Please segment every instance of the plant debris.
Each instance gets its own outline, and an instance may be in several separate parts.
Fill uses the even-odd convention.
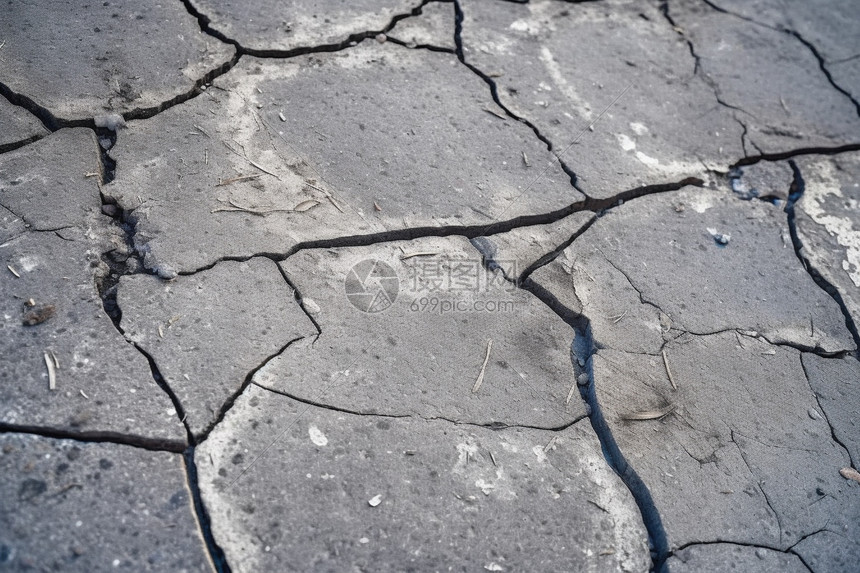
[[[860,472],[851,467],[846,467],[841,469],[840,470],[839,474],[843,477],[860,483]]]
[[[56,358],[51,351],[46,351],[43,353],[48,373],[49,385],[49,390],[54,391],[56,388],[56,369],[58,365]]]
[[[7,269],[17,278],[20,278],[20,274],[10,265],[7,265]]]
[[[255,180],[261,177],[260,173],[255,175],[243,176],[233,178],[225,180],[221,180],[214,186],[218,187],[225,186],[235,183],[253,180]]]
[[[674,404],[670,404],[662,408],[629,413],[630,414],[623,414],[620,416],[622,420],[633,421],[644,421],[661,419],[674,411],[676,407]]]
[[[35,305],[35,304],[23,312],[22,323],[25,326],[32,326],[40,324],[46,321],[54,316],[56,312],[56,306],[49,304],[45,304]]]
[[[485,373],[485,369],[487,365],[490,355],[493,341],[489,338],[487,345],[486,354],[481,368],[477,379],[472,389],[472,393],[477,393],[483,381]]]
[[[232,212],[237,211],[244,212],[260,216],[264,216],[271,213],[280,212],[305,212],[321,203],[315,200],[307,200],[301,202],[293,208],[255,207],[248,207],[241,205],[231,199],[229,201],[219,201],[230,206],[220,207],[211,210],[211,213],[220,212]]]
[[[677,387],[675,382],[671,371],[669,367],[667,356],[665,350],[662,350],[661,353],[667,375],[673,389],[677,391]]]

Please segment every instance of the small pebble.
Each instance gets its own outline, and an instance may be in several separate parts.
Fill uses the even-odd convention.
[[[809,417],[814,420],[820,420],[821,418],[820,414],[814,409],[809,409],[808,412]]]
[[[382,499],[381,495],[378,494],[369,500],[368,503],[371,507],[375,507],[381,504]]]

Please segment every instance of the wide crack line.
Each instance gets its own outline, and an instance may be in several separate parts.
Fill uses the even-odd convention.
[[[860,332],[838,289],[824,277],[821,274],[803,254],[803,244],[798,234],[796,220],[796,204],[802,198],[805,191],[805,183],[798,165],[792,160],[788,161],[793,173],[793,180],[785,210],[787,217],[790,236],[796,256],[804,268],[816,284],[830,296],[838,305],[843,315],[846,327],[851,334],[856,347],[855,356],[860,361]]]
[[[117,332],[147,360],[153,380],[168,397],[186,432],[187,446],[181,449],[188,489],[191,493],[195,518],[210,561],[217,573],[230,573],[231,569],[220,546],[216,542],[212,533],[210,519],[202,499],[194,456],[197,440],[187,420],[187,415],[181,402],[162,374],[153,356],[141,346],[128,338],[121,326],[122,311],[117,302],[117,289],[120,277],[135,274],[129,267],[133,266],[138,274],[143,267],[143,261],[132,248],[136,222],[125,213],[121,207],[102,193],[99,186],[103,212],[109,215],[125,240],[129,255],[115,256],[115,250],[102,253],[102,259],[109,269],[108,276],[96,279],[96,288],[102,301],[104,311],[109,317]],[[107,152],[116,144],[116,131],[98,130],[99,139],[106,139],[106,145],[101,145],[101,184],[107,184],[115,178],[116,163]]]
[[[517,115],[501,102],[498,92],[498,85],[492,78],[474,65],[466,61],[463,45],[462,34],[465,15],[459,0],[454,0],[455,16],[455,30],[454,34],[455,46],[455,53],[461,63],[485,82],[489,87],[493,101],[508,117],[529,127],[540,141],[546,145],[548,151],[552,152],[562,169],[568,176],[573,187],[588,198],[590,197],[578,186],[578,177],[557,152],[554,151],[554,147],[549,138],[542,134],[538,127],[526,118]]]

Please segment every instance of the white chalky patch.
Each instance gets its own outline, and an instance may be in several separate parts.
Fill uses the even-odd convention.
[[[636,154],[637,159],[642,163],[650,167],[655,167],[659,165],[659,161],[655,158],[649,156],[645,154],[640,151],[637,151]]]
[[[624,151],[630,151],[636,149],[636,144],[631,138],[624,134],[618,134],[617,138],[621,146]]]
[[[311,440],[315,445],[320,446],[326,446],[328,442],[327,438],[321,430],[314,425],[310,425],[308,431]]]
[[[846,258],[841,265],[856,287],[860,287],[860,229],[854,229],[851,219],[828,214],[823,207],[827,196],[831,195],[838,198],[844,198],[832,163],[817,163],[814,169],[817,173],[817,178],[809,178],[801,204],[801,208],[818,224],[824,227],[830,235],[834,237],[840,245],[846,248]]]
[[[633,122],[628,125],[636,135],[643,135],[649,131],[647,127],[643,123]]]

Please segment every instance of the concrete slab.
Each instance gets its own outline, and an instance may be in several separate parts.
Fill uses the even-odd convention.
[[[854,33],[860,25],[860,18],[851,0],[837,0],[828,4],[828,10],[816,10],[813,6],[799,0],[756,0],[745,2],[741,0],[712,0],[711,5],[765,25],[794,32],[813,45],[828,64],[832,62],[849,58],[860,54],[860,38]]]
[[[34,1],[14,2],[6,6],[4,17],[0,18],[0,38],[5,39],[0,66],[1,83],[14,92],[26,97],[63,120],[87,119],[110,113],[124,114],[135,111],[154,108],[192,90],[199,79],[232,59],[235,49],[201,32],[197,23],[180,2],[145,4],[123,0],[90,3],[85,0],[64,0],[50,3]]]
[[[683,37],[676,33],[655,5],[615,1],[572,5],[545,0],[500,8],[496,0],[470,0],[463,3],[463,45],[465,58],[496,81],[501,102],[519,116],[533,123],[579,177],[578,186],[590,196],[604,198],[640,186],[678,181],[691,176],[704,177],[709,168],[724,171],[743,154],[741,137],[744,130],[731,109],[719,105],[713,89],[695,71],[695,62]]]
[[[667,573],[694,573],[704,571],[719,573],[731,571],[741,571],[761,573],[808,573],[808,569],[797,555],[767,549],[723,543],[696,545],[678,551],[665,562],[662,572]]]
[[[111,152],[123,168],[104,192],[117,200],[136,222],[135,246],[150,257],[147,266],[166,276],[207,266],[224,256],[246,257],[258,253],[286,253],[303,241],[431,227],[481,225],[560,210],[582,199],[555,159],[527,126],[484,111],[493,105],[488,86],[449,54],[410,49],[390,43],[367,42],[326,58],[310,55],[279,61],[244,59],[202,96],[145,121],[131,122]],[[535,169],[523,165],[522,153],[531,157]],[[535,174],[537,167],[547,171],[538,179]]]
[[[388,37],[397,39],[412,47],[423,46],[431,46],[435,48],[444,48],[452,51],[456,50],[455,37],[455,6],[453,2],[443,1],[438,2],[434,1],[422,6],[420,16],[412,17],[401,20],[396,24],[395,28],[388,32]]]
[[[14,105],[0,95],[0,123],[3,127],[0,137],[0,153],[35,140],[49,133],[38,119],[23,108]]]
[[[860,460],[860,424],[856,415],[857,407],[856,386],[860,376],[860,363],[854,357],[846,357],[842,359],[827,359],[805,352],[802,357],[804,370],[811,386],[816,395],[836,438],[848,450],[855,468]]]
[[[162,375],[184,409],[185,422],[196,437],[201,436],[216,422],[225,407],[257,368],[298,338],[316,334],[316,330],[296,302],[292,291],[272,261],[261,257],[245,262],[225,261],[206,271],[167,282],[150,275],[127,276],[120,280],[117,299],[122,315],[121,326],[128,337],[153,357]]]
[[[599,349],[593,359],[594,390],[605,420],[622,454],[647,486],[660,513],[670,551],[689,544],[719,541],[766,547],[784,551],[808,536],[823,531],[843,532],[860,508],[856,493],[857,483],[843,478],[838,471],[850,463],[847,452],[831,438],[831,431],[805,378],[798,351],[773,346],[764,341],[727,332],[709,336],[682,338],[666,346],[666,354],[677,390],[673,388],[660,357]],[[847,534],[828,550],[829,559],[857,552],[857,536]],[[663,419],[636,419],[669,405],[675,408]],[[843,568],[824,568],[820,570],[849,571]]]
[[[352,36],[371,31],[380,32],[386,28],[395,16],[409,13],[421,3],[415,0],[386,0],[382,2],[370,0],[352,0],[348,2],[333,0],[291,0],[287,3],[274,0],[263,0],[215,2],[211,0],[193,0],[192,4],[207,18],[212,29],[239,43],[245,49],[257,51],[277,50],[290,51],[324,45],[346,44]]]
[[[482,270],[480,256],[463,237],[388,243],[370,247],[302,251],[281,264],[302,295],[322,331],[318,339],[305,339],[270,361],[254,375],[254,383],[302,400],[353,412],[443,419],[493,426],[563,427],[588,415],[584,403],[570,391],[576,383],[569,353],[574,331],[531,294],[516,289],[502,277]],[[360,283],[366,290],[356,295]]]
[[[650,560],[642,521],[628,491],[604,462],[598,441],[586,421],[556,433],[522,428],[498,430],[411,417],[359,416],[306,405],[251,385],[196,454],[200,470],[202,495],[212,517],[213,533],[236,571],[283,570],[433,570],[443,563],[458,570],[516,571],[529,569],[581,571],[646,571]]]
[[[698,57],[703,73],[714,86],[722,101],[740,111],[738,116],[748,128],[745,137],[749,144],[748,153],[771,153],[802,147],[833,146],[856,142],[860,124],[856,104],[833,87],[820,67],[819,61],[811,50],[791,34],[759,25],[728,14],[719,12],[702,3],[672,6],[672,16],[691,42]],[[833,34],[828,27],[826,34]]]
[[[126,570],[143,571],[213,571],[202,540],[198,532],[181,456],[163,452],[153,452],[125,446],[50,439],[28,435],[7,433],[0,435],[0,470],[5,478],[0,483],[0,567],[12,571],[41,570],[88,571]]]
[[[805,185],[804,194],[795,206],[797,235],[803,246],[802,255],[815,270],[831,285],[837,290],[855,325],[860,325],[860,214],[857,209],[860,204],[860,153],[847,153],[837,157],[814,156],[797,159],[797,164]]]
[[[33,230],[53,230],[75,226],[85,227],[94,216],[100,216],[101,206],[99,187],[102,175],[98,144],[94,133],[90,128],[61,129],[50,136],[28,146],[0,156],[0,204],[19,216]]]
[[[632,286],[644,302],[671,319],[662,329],[672,328],[699,334],[736,329],[755,331],[775,343],[784,343],[831,353],[853,350],[855,346],[837,303],[813,282],[795,255],[787,230],[786,216],[782,209],[764,201],[745,202],[726,190],[685,188],[681,191],[656,195],[629,202],[603,216],[563,254],[572,270],[580,258],[583,266],[598,265],[615,276],[613,288]],[[637,337],[623,335],[620,346],[611,340],[611,330],[628,329],[633,321],[614,320],[632,305],[619,303],[585,308],[592,320],[596,344],[626,350],[626,344],[640,345]],[[570,275],[584,285],[594,282],[585,274],[577,275],[572,271],[555,275],[560,284],[542,284],[558,297],[568,296],[561,291],[570,290]],[[661,344],[652,311],[647,311],[650,317],[643,332],[654,331]],[[614,290],[597,292],[606,302],[617,296]],[[626,280],[604,267],[607,260]],[[603,319],[610,330],[600,330]],[[633,304],[636,297],[627,296]]]
[[[85,437],[117,439],[180,450],[186,446],[186,434],[168,397],[154,381],[146,359],[122,338],[105,312],[95,284],[108,272],[99,257],[101,250],[79,232],[66,231],[62,237],[49,233],[29,232],[0,246],[0,260],[4,267],[0,290],[0,353],[3,357],[3,367],[0,371],[0,424],[9,427],[49,430]],[[55,361],[55,390],[50,389],[48,361]],[[15,270],[17,277],[5,265]]]

